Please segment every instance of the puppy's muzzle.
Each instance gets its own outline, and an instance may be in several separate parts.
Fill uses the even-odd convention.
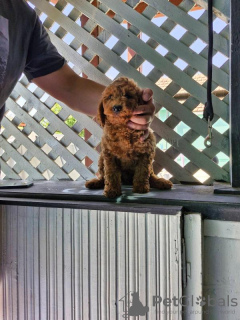
[[[119,113],[122,109],[122,106],[120,105],[115,105],[114,107],[113,105],[113,110],[115,113]]]

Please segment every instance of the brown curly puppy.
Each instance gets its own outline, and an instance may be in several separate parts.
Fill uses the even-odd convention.
[[[99,161],[99,178],[93,179],[86,182],[85,187],[92,189],[104,188],[104,194],[106,197],[113,198],[121,195],[121,184],[133,184],[133,192],[140,193],[145,193],[149,192],[150,187],[161,189],[169,189],[173,186],[171,182],[162,178],[158,178],[153,171],[152,164],[155,154],[155,137],[151,131],[146,141],[141,142],[140,137],[144,132],[131,129],[127,127],[127,123],[131,118],[133,110],[139,105],[144,104],[142,97],[142,91],[133,81],[125,77],[121,77],[115,81],[104,90],[98,110],[98,116],[103,129],[103,136],[101,142],[101,153]]]

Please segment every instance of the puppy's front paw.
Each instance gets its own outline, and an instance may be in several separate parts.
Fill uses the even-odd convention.
[[[105,180],[101,179],[94,178],[94,179],[86,181],[85,183],[85,187],[89,189],[96,189],[103,188],[104,186],[104,181]]]
[[[173,183],[169,180],[165,180],[164,185],[164,189],[171,189],[173,185]]]
[[[172,182],[163,178],[159,178],[157,182],[156,181],[156,185],[155,187],[159,189],[166,190],[171,189],[173,185]]]
[[[133,186],[133,192],[136,193],[148,193],[150,189],[150,188],[149,184],[140,184]]]
[[[104,191],[104,196],[106,196],[108,198],[115,198],[121,195],[122,194],[121,189],[105,188]]]
[[[162,190],[164,190],[171,189],[173,185],[172,182],[163,178],[160,178],[154,175],[150,177],[150,185],[152,188],[156,188]]]

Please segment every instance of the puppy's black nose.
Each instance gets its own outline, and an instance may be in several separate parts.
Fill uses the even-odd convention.
[[[122,106],[120,105],[117,105],[113,106],[113,111],[117,113],[121,111],[122,110]]]

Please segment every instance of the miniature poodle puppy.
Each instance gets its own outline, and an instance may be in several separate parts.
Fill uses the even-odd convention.
[[[133,192],[138,193],[145,193],[149,192],[150,187],[161,189],[170,189],[173,184],[169,181],[158,177],[154,174],[152,164],[154,159],[156,142],[153,132],[150,131],[148,138],[144,141],[140,141],[140,136],[144,134],[144,131],[138,131],[128,128],[127,123],[131,118],[133,110],[139,105],[144,104],[142,97],[142,90],[132,80],[125,77],[121,77],[108,86],[104,91],[98,109],[98,116],[100,123],[103,128],[103,134],[101,142],[101,152],[99,160],[99,177],[85,182],[85,186],[90,189],[95,189],[104,188],[104,195],[109,198],[114,198],[121,195],[121,184],[129,184],[133,185]]]

